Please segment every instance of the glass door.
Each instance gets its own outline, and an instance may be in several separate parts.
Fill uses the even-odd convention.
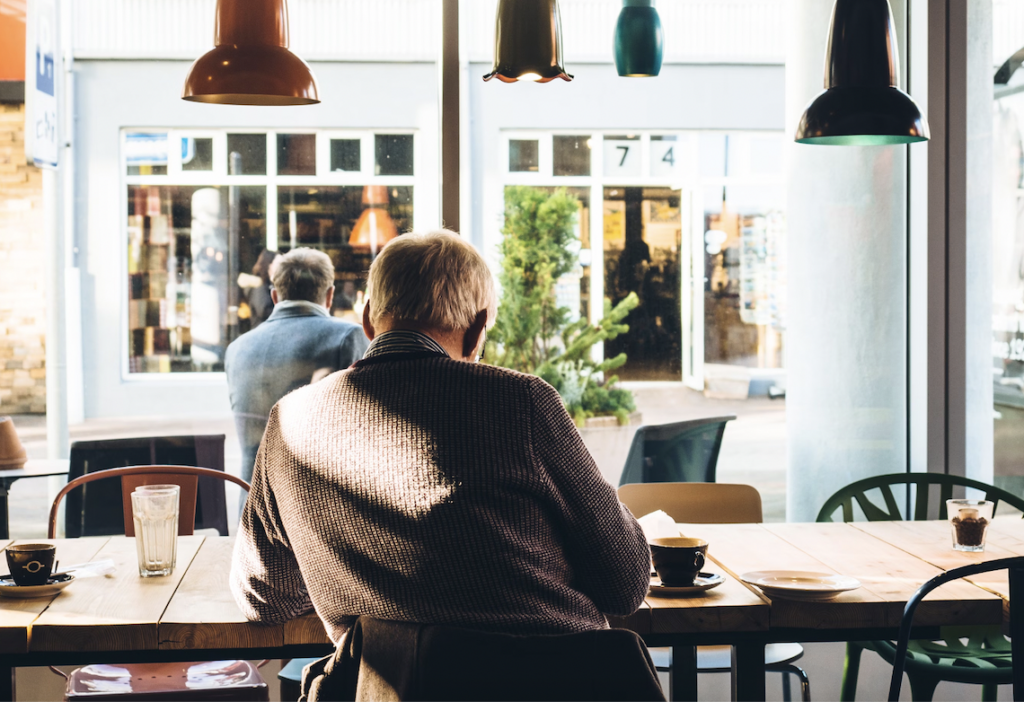
[[[605,359],[626,352],[627,362],[617,373],[624,380],[651,381],[679,381],[682,377],[682,335],[681,274],[690,257],[682,245],[682,223],[679,191],[664,187],[606,186],[604,190],[604,257],[605,295],[615,306],[635,293],[639,303],[626,319],[630,332],[605,342]]]

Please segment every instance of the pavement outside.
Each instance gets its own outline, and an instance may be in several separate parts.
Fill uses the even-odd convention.
[[[718,482],[748,483],[754,486],[762,493],[765,521],[785,521],[786,434],[784,401],[755,398],[744,400],[714,400],[675,384],[641,386],[633,388],[645,424],[660,424],[705,417],[733,414],[738,418],[727,426],[718,465]],[[167,418],[159,416],[91,419],[70,428],[71,441],[123,438],[135,436],[160,436],[206,434],[226,434],[225,464],[229,472],[238,474],[241,457],[233,421],[230,415],[189,419]],[[12,538],[44,538],[51,497],[60,486],[50,478],[18,480],[10,490],[10,531]],[[14,416],[14,423],[31,459],[46,458],[46,420],[42,415]],[[235,495],[228,493],[228,505],[236,504]]]

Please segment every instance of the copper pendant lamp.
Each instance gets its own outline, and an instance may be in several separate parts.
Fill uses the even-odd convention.
[[[397,226],[385,208],[389,202],[387,186],[365,186],[363,190],[362,203],[367,206],[361,214],[352,230],[349,240],[349,244],[354,247],[369,248],[373,255],[389,241],[398,236]]]
[[[286,0],[217,0],[214,49],[197,59],[190,68],[182,93],[182,99],[196,102],[243,105],[306,105],[319,103],[317,83],[308,65],[289,50],[288,17]]]
[[[929,139],[928,125],[918,106],[908,94],[899,89],[899,67],[895,28],[888,0],[836,0],[833,10],[826,60],[825,89],[807,107],[799,122],[795,140],[799,143],[834,145],[881,145],[919,142]]]
[[[571,82],[573,76],[566,73],[563,65],[560,15],[557,0],[500,0],[496,17],[495,56],[492,72],[484,76],[484,82],[494,78],[507,83],[520,81],[545,83],[558,78]]]

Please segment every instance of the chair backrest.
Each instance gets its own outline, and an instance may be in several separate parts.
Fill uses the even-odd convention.
[[[1008,633],[1011,639],[1013,700],[1024,700],[1024,665],[1019,664],[1024,658],[1024,611],[1021,604],[1024,600],[1024,557],[1019,556],[994,560],[952,569],[931,579],[920,587],[908,601],[903,614],[895,655],[888,699],[892,702],[899,700],[914,614],[918,606],[925,596],[940,586],[950,581],[982,573],[1005,569],[1009,571],[1009,605],[1010,619]]]
[[[954,497],[953,492],[956,487],[972,488],[981,491],[985,499],[994,502],[994,509],[998,509],[999,503],[1004,502],[1024,513],[1024,499],[1000,488],[978,481],[953,475],[930,473],[899,473],[871,477],[851,483],[838,491],[826,500],[817,517],[817,522],[832,522],[837,510],[842,509],[842,522],[856,521],[854,505],[859,506],[867,521],[927,520],[937,512],[929,509],[931,493],[938,492],[938,501],[930,504],[937,509],[938,519],[947,519],[946,500]],[[899,499],[893,492],[893,486],[904,486],[912,498],[913,506],[905,515],[906,500]],[[938,491],[931,490],[934,485]]]
[[[206,479],[233,483],[249,491],[249,484],[242,479],[224,472],[199,467],[154,465],[115,468],[85,474],[69,481],[59,492],[52,503],[49,517],[48,538],[55,538],[59,505],[65,496],[77,488],[99,481],[120,478],[121,501],[124,506],[121,515],[124,521],[124,533],[128,536],[134,536],[134,521],[131,515],[131,493],[140,485],[167,484],[180,485],[179,508],[179,535],[191,535],[195,528],[197,488],[199,480]]]
[[[636,483],[665,482],[715,482],[718,457],[726,424],[737,417],[730,415],[659,425],[641,426],[634,436],[620,480],[620,485]]]
[[[677,522],[692,523],[759,523],[763,520],[761,496],[753,486],[741,484],[695,483],[638,483],[622,485],[618,489],[618,495],[621,502],[627,506],[634,515],[641,516],[660,509],[665,512]]]
[[[641,638],[633,632],[621,629],[596,630],[572,634],[540,636],[516,636],[455,627],[380,620],[361,615],[340,641],[334,655],[307,665],[303,693],[310,702],[345,699],[460,700],[664,700],[654,666]]]
[[[220,471],[224,470],[224,435],[198,435],[193,436],[149,437],[75,442],[71,445],[69,480],[97,471],[120,467],[150,465],[174,465],[197,466]],[[68,495],[65,512],[65,532],[68,538],[125,533],[124,510],[117,507],[122,503],[120,486],[113,482],[102,482]],[[196,529],[216,528],[221,535],[228,535],[228,522],[225,496],[221,481],[203,476],[199,479],[196,500]]]

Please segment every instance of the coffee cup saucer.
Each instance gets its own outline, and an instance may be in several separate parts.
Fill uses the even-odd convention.
[[[664,586],[657,577],[653,578],[649,590],[650,596],[663,596],[696,595],[721,585],[726,579],[718,573],[700,572],[692,585],[684,586]]]
[[[19,599],[25,599],[52,596],[58,593],[72,583],[76,579],[73,575],[65,573],[50,578],[45,584],[29,586],[18,586],[11,577],[0,578],[0,597],[5,597]]]

